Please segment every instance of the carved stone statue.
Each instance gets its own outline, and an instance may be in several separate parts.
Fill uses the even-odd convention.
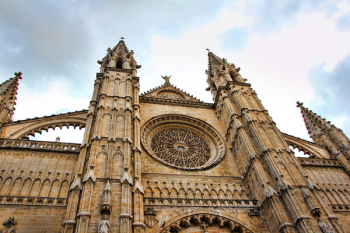
[[[327,224],[322,221],[320,217],[318,220],[318,224],[321,229],[323,233],[334,233],[334,231],[330,223],[329,222],[328,220],[327,223]]]
[[[170,81],[169,80],[171,76],[172,75],[168,76],[162,76],[162,77],[165,81],[164,85],[170,85]]]
[[[103,220],[100,221],[98,228],[98,233],[108,233],[109,231],[110,224],[108,220],[107,221],[107,217],[105,214],[103,217]]]

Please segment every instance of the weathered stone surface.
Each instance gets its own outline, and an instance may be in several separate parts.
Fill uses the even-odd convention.
[[[349,232],[350,198],[350,163],[349,140],[343,132],[298,103],[314,143],[287,134],[281,133],[252,88],[241,76],[237,67],[209,52],[209,67],[206,72],[208,87],[215,103],[204,103],[171,84],[170,76],[164,76],[165,83],[143,94],[139,93],[138,65],[122,39],[113,49],[108,48],[106,57],[97,62],[102,66],[96,77],[92,99],[88,109],[76,112],[11,122],[20,72],[16,77],[0,85],[0,214],[5,232],[61,232],[65,233],[108,232],[134,233],[149,232],[183,232],[187,233],[218,232]],[[71,125],[86,128],[82,144],[31,141],[25,140],[30,135],[43,130]],[[309,158],[296,158],[290,146],[305,152]]]

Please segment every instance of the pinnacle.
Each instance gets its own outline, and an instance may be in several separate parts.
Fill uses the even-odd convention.
[[[311,110],[305,107],[304,107],[303,103],[298,101],[297,104],[297,108],[298,106],[301,110],[302,116],[304,120],[304,122],[308,130],[308,134],[312,134],[314,130],[319,129],[323,129],[326,127],[334,127],[334,125],[331,125],[331,122],[326,120],[327,119],[323,118],[315,113]]]

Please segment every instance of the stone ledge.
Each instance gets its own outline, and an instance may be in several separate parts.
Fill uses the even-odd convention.
[[[216,207],[239,208],[259,208],[258,203],[258,201],[254,200],[227,199],[198,199],[176,198],[159,198],[145,197],[144,200],[144,206],[168,206],[191,207]]]
[[[56,152],[60,152],[79,153],[80,151],[80,144],[67,143],[55,142],[39,141],[35,141],[16,139],[1,139],[0,137],[0,148],[19,149],[30,150],[47,151]]]
[[[1,195],[0,198],[0,205],[22,205],[39,206],[43,206],[62,207],[66,207],[67,205],[67,198],[61,198],[41,197],[20,196],[7,196]]]

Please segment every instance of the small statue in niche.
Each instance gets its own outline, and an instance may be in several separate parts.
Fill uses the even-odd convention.
[[[101,220],[98,226],[98,233],[108,233],[109,231],[110,224],[108,220],[107,221],[107,217],[105,214],[103,217],[103,220]]]

